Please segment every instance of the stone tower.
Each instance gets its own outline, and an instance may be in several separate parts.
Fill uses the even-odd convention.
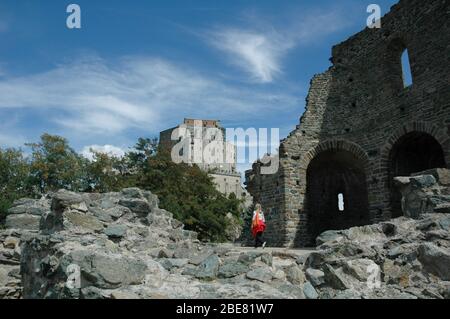
[[[202,154],[204,147],[214,141],[222,142],[220,146],[224,155],[228,152],[227,157],[228,161],[220,161],[212,163],[194,162],[192,158],[187,162],[190,164],[196,164],[202,170],[208,173],[212,178],[215,184],[217,190],[227,196],[233,192],[238,199],[249,198],[247,191],[243,187],[241,181],[241,174],[236,169],[237,155],[236,146],[226,141],[226,135],[225,130],[221,125],[219,120],[200,120],[185,118],[182,124],[173,128],[160,132],[160,138],[159,140],[160,146],[170,152],[179,141],[172,139],[172,133],[181,126],[185,127],[191,137],[192,141],[198,140],[202,147],[200,151]],[[192,154],[196,151],[193,143],[190,146]],[[214,134],[209,135],[207,129],[213,129]]]
[[[317,75],[312,79],[305,111],[297,127],[279,146],[280,169],[274,175],[260,175],[260,163],[254,163],[252,170],[246,172],[247,188],[256,201],[260,201],[265,210],[267,222],[267,238],[272,246],[298,247],[312,245],[316,236],[323,231],[367,224],[389,219],[400,215],[400,196],[393,184],[393,177],[437,167],[450,167],[450,0],[400,0],[382,20],[382,29],[366,29],[332,48],[332,66],[325,73]],[[401,58],[406,49],[408,53],[413,83],[405,86]]]

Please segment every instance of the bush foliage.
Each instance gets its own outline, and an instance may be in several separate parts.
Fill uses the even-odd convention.
[[[24,197],[38,197],[48,192],[56,191],[62,188],[80,192],[112,192],[127,187],[139,187],[153,192],[160,198],[160,207],[173,213],[175,217],[184,223],[187,229],[197,231],[203,240],[221,241],[225,240],[225,232],[228,221],[225,214],[230,213],[236,217],[240,216],[240,201],[234,196],[226,197],[215,189],[212,178],[196,166],[171,162],[170,155],[158,149],[157,139],[140,138],[133,149],[120,158],[107,154],[93,152],[93,159],[86,159],[72,149],[64,137],[43,134],[39,142],[25,145],[31,151],[27,157],[22,149],[0,149],[0,219],[4,218],[8,209],[14,200]]]

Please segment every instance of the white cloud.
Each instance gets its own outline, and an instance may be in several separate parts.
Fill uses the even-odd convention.
[[[264,83],[272,82],[273,78],[281,72],[280,61],[285,52],[292,47],[292,43],[282,41],[282,37],[276,34],[262,34],[249,31],[234,29],[226,29],[215,33],[212,42],[215,46],[231,55],[233,63],[240,67],[250,74],[253,80]]]
[[[124,156],[125,152],[122,148],[111,145],[102,145],[104,146],[96,145],[93,145],[89,146],[85,146],[81,152],[81,155],[86,158],[90,160],[94,159],[94,152],[108,154],[108,155],[120,158]]]
[[[305,45],[314,40],[341,29],[347,26],[350,23],[344,18],[344,14],[339,10],[331,10],[325,14],[316,12],[305,14],[299,14],[296,18],[296,22],[290,23],[283,20],[283,25],[289,25],[280,31],[276,31],[273,27],[269,25],[256,27],[238,28],[221,27],[216,30],[207,34],[207,41],[215,47],[225,52],[228,56],[229,62],[241,68],[251,76],[251,80],[262,83],[268,83],[273,81],[283,70],[283,59],[290,50],[298,46]]]
[[[130,57],[110,64],[99,58],[82,59],[72,63],[58,66],[46,72],[17,78],[0,79],[0,108],[15,109],[35,109],[45,113],[45,120],[57,125],[72,135],[75,131],[83,135],[115,136],[130,128],[136,128],[154,132],[167,128],[168,124],[186,117],[209,117],[224,120],[265,118],[269,112],[275,114],[281,111],[299,106],[298,96],[282,91],[278,93],[235,86],[196,72],[185,66],[154,58]]]

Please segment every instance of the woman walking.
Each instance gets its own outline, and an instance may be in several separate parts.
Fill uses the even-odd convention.
[[[260,204],[259,203],[255,205],[255,210],[253,214],[252,223],[252,229],[251,229],[253,237],[255,238],[255,248],[257,248],[261,246],[265,249],[266,243],[262,238],[264,232],[266,227],[264,213],[262,212],[262,208]]]

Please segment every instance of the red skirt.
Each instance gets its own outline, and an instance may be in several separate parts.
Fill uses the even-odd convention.
[[[264,232],[266,227],[267,226],[263,223],[261,223],[257,225],[252,228],[252,234],[255,239],[256,237],[256,235],[260,232]]]

